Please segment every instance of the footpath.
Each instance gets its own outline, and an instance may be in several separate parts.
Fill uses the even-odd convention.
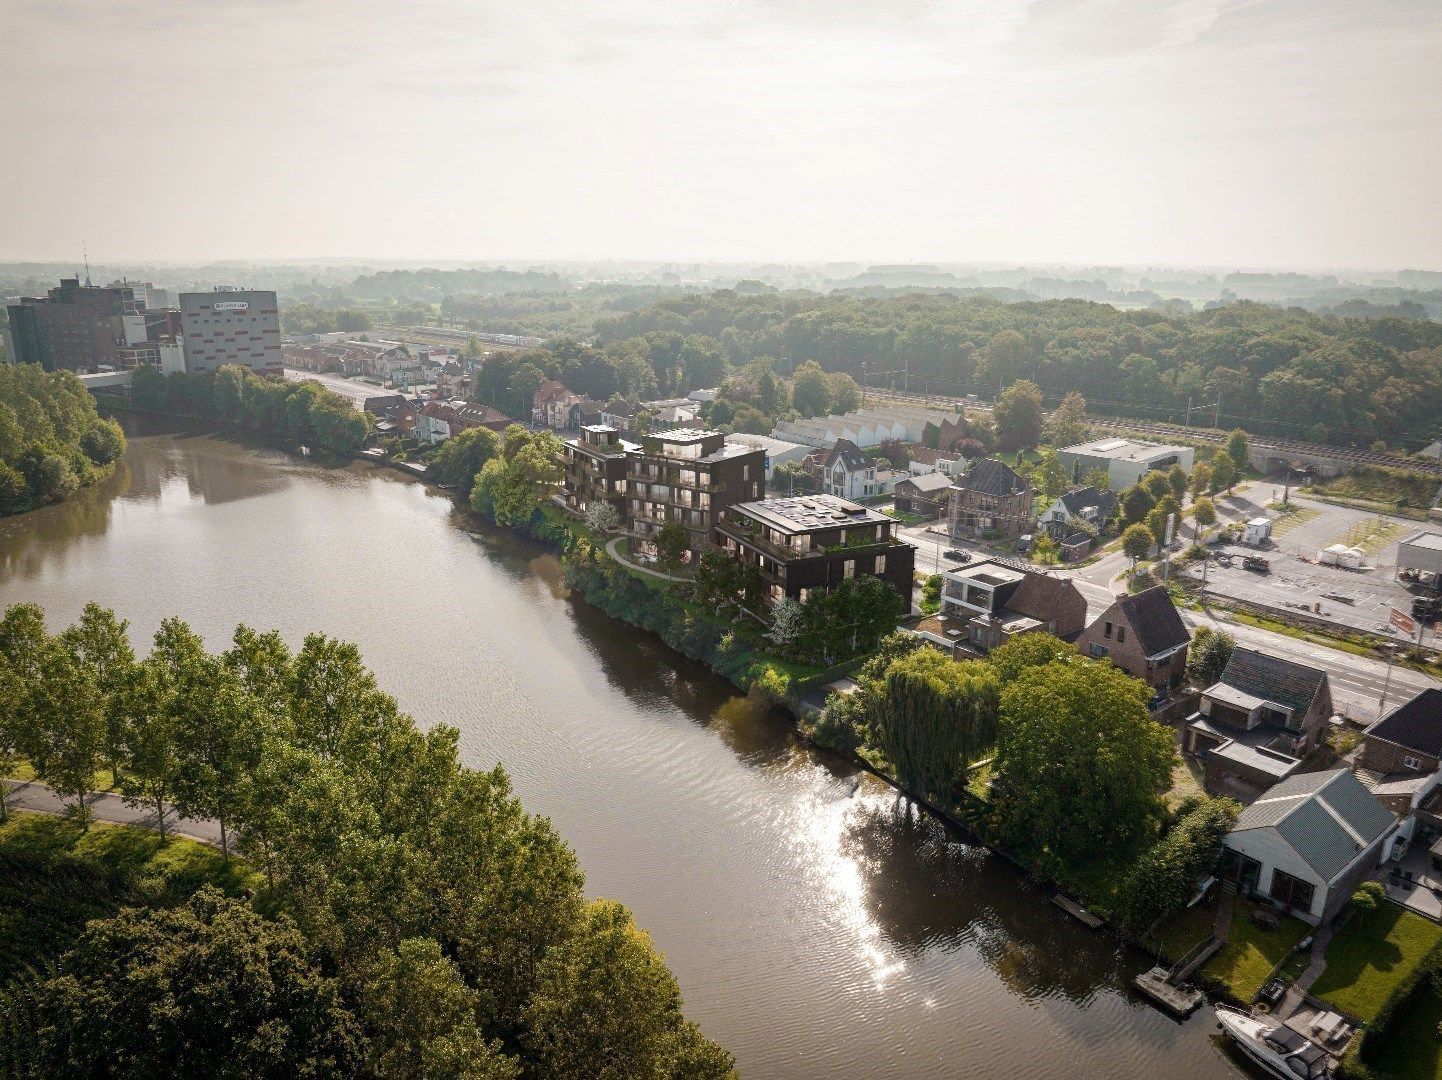
[[[61,797],[48,785],[35,781],[24,782],[3,780],[9,793],[6,800],[7,808],[62,816],[73,809],[73,801]],[[118,795],[111,793],[92,793],[87,801],[95,820],[121,825],[158,830],[158,823],[154,807],[130,806]],[[216,847],[220,847],[220,828],[218,822],[208,819],[197,820],[180,816],[168,809],[166,820],[166,833],[184,836]]]

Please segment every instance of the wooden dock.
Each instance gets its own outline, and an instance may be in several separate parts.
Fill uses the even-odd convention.
[[[1105,924],[1103,920],[1080,905],[1061,894],[1057,894],[1052,897],[1052,902],[1061,909],[1074,917],[1092,930],[1102,928]]]
[[[1176,984],[1171,981],[1171,974],[1168,969],[1158,966],[1136,977],[1133,984],[1140,992],[1169,1012],[1180,1017],[1188,1017],[1202,1002],[1204,996],[1200,990],[1188,984]]]

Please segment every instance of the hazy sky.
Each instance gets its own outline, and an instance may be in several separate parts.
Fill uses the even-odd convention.
[[[1437,0],[524,0],[186,0],[0,0],[0,258],[74,258],[84,238],[94,259],[332,256],[477,259],[634,257],[680,259],[1039,261],[1442,268],[1442,3]]]

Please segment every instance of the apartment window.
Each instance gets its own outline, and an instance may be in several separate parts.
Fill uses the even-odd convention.
[[[875,571],[876,575],[883,575],[886,571],[886,560],[887,556],[884,554],[876,556]]]
[[[1404,767],[1412,770],[1420,769],[1421,763],[1419,759],[1414,756],[1406,755],[1404,758]]]
[[[1107,657],[1109,654],[1109,649],[1099,643],[1094,642],[1090,644],[1089,652],[1091,656],[1098,659]]]
[[[855,573],[855,559],[848,559],[844,561],[843,572],[843,576],[848,579],[853,578]]]
[[[750,465],[746,463],[743,467],[743,481],[750,481]]]
[[[1113,626],[1112,622],[1108,621],[1104,623],[1104,638],[1110,639],[1113,634]]]
[[[1117,626],[1117,635],[1116,639],[1118,644],[1124,643],[1125,639],[1125,633],[1126,629],[1125,626]]]

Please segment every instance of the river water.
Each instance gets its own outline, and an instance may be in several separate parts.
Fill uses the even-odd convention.
[[[620,898],[651,933],[681,982],[687,1013],[736,1055],[744,1077],[1235,1077],[1240,1070],[1203,1013],[1180,1025],[1136,999],[1125,987],[1147,960],[1067,918],[999,858],[961,841],[874,780],[798,746],[784,717],[749,701],[699,666],[561,593],[557,559],[506,534],[469,532],[448,499],[407,478],[366,464],[332,468],[201,431],[134,435],[115,477],[64,504],[0,522],[0,605],[32,600],[46,607],[53,630],[69,623],[91,598],[118,611],[142,648],[163,617],[177,613],[219,648],[239,622],[280,630],[294,644],[314,629],[355,641],[383,684],[420,723],[458,727],[465,759],[478,767],[504,762],[528,810],[550,816],[579,854],[591,894]]]

